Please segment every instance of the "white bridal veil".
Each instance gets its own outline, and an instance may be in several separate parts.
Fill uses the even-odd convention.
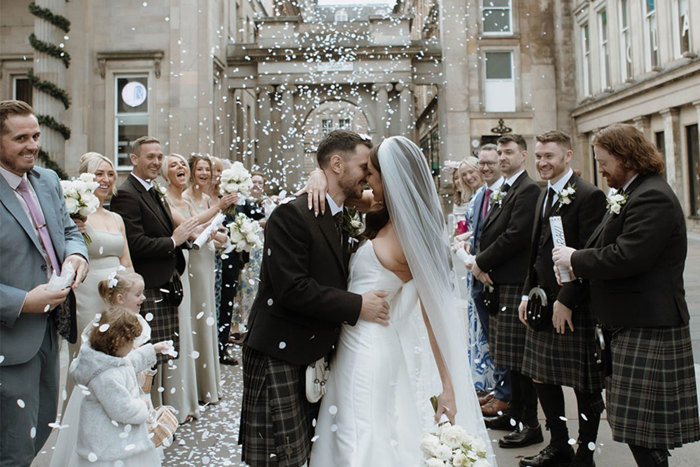
[[[394,225],[413,277],[415,285],[424,307],[450,374],[454,388],[458,412],[455,421],[468,432],[482,439],[487,445],[488,461],[494,466],[496,462],[475,391],[470,371],[465,323],[456,292],[452,287],[448,239],[445,233],[444,221],[436,188],[424,156],[416,145],[405,137],[395,136],[382,141],[378,150],[385,204]]]

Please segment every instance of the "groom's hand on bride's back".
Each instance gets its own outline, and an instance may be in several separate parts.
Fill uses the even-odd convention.
[[[386,326],[389,324],[389,305],[384,298],[389,294],[386,291],[374,290],[362,294],[362,305],[360,315],[360,319],[367,321],[374,322]]]

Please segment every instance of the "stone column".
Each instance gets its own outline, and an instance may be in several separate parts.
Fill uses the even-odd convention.
[[[272,129],[273,125],[271,120],[272,116],[271,101],[271,95],[274,91],[274,86],[261,86],[257,88],[257,97],[256,130],[257,141],[255,159],[255,163],[262,167],[266,167],[274,155],[273,146]]]
[[[694,165],[692,163],[693,161],[692,156],[689,160],[688,169],[689,173],[688,176],[688,180],[700,178],[700,160],[696,161]],[[700,194],[697,189],[694,191],[695,197],[695,206],[696,210],[695,212],[691,212],[692,203],[687,206],[686,212],[692,215],[696,215],[700,210]],[[692,104],[696,109],[697,119],[698,135],[698,139],[700,142],[700,100],[692,102]]]
[[[412,85],[400,83],[395,85],[395,89],[399,92],[399,125],[398,134],[402,135],[410,139],[414,140],[415,118],[413,111],[413,104]]]
[[[659,112],[663,118],[664,122],[664,145],[666,169],[666,177],[667,181],[674,191],[679,200],[685,200],[685,188],[682,176],[682,161],[680,144],[681,140],[680,129],[680,112],[679,108],[669,108]]]
[[[299,155],[297,154],[296,114],[294,108],[294,94],[297,86],[285,84],[280,86],[277,91],[281,93],[280,103],[280,133],[278,143],[278,149],[281,154],[282,169],[279,176],[282,187],[289,191],[293,189],[293,185],[301,179],[301,167]]]
[[[379,83],[372,86],[372,88],[376,96],[376,131],[374,144],[380,143],[382,139],[388,136],[389,132],[388,97],[388,92],[392,90],[393,86],[388,83]]]
[[[34,55],[33,72],[39,79],[48,81],[53,83],[62,89],[66,89],[66,68],[60,59],[35,50]],[[64,117],[65,108],[61,101],[43,92],[34,89],[33,100],[33,107],[36,114],[50,116],[59,123],[66,124]],[[65,167],[65,140],[61,134],[49,128],[42,125],[41,146],[59,166]],[[34,34],[38,40],[58,46],[65,42],[64,38],[65,32],[43,19],[34,16]],[[55,14],[64,15],[65,0],[36,0],[37,6],[48,9]]]
[[[650,116],[643,115],[634,118],[633,121],[634,126],[643,133],[645,137],[650,141],[653,141],[653,136],[651,130],[650,120]]]

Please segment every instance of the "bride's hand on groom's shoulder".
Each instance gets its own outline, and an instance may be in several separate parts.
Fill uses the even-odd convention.
[[[374,290],[362,294],[362,305],[360,313],[360,319],[367,321],[374,322],[386,326],[389,324],[389,305],[384,299],[389,293],[385,291]]]
[[[327,179],[324,172],[320,169],[315,169],[310,175],[304,187],[293,195],[299,197],[304,193],[308,193],[308,206],[309,210],[313,209],[316,216],[320,213],[325,214],[325,206],[327,187]]]
[[[438,423],[443,414],[448,418],[451,424],[455,425],[455,416],[457,411],[454,392],[452,388],[445,388],[444,386],[442,393],[438,397],[438,401],[437,410],[435,414],[435,422]]]

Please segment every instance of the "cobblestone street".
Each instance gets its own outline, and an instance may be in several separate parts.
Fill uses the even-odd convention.
[[[163,466],[242,466],[240,459],[240,447],[237,442],[242,384],[241,365],[232,367],[222,366],[224,397],[219,404],[204,407],[201,418],[179,428],[176,441],[167,451]],[[689,237],[685,276],[686,293],[691,315],[691,331],[695,360],[700,363],[700,234],[690,233]],[[614,442],[604,414],[601,423],[595,460],[598,466],[633,467],[634,462],[627,446]],[[545,444],[514,450],[499,449],[495,441],[505,433],[489,430],[500,467],[517,466],[519,458],[537,453]],[[700,456],[700,443],[695,443],[673,451],[669,465],[677,467],[696,467]],[[575,437],[577,432],[576,401],[572,390],[565,390],[570,435]],[[48,467],[56,434],[54,432],[41,453],[31,466],[35,467]],[[62,355],[62,376],[65,377],[66,351]],[[240,361],[240,350],[236,350],[237,357]],[[548,433],[545,433],[545,442],[549,439]],[[696,363],[696,375],[700,368]],[[540,422],[544,427],[544,418]]]

